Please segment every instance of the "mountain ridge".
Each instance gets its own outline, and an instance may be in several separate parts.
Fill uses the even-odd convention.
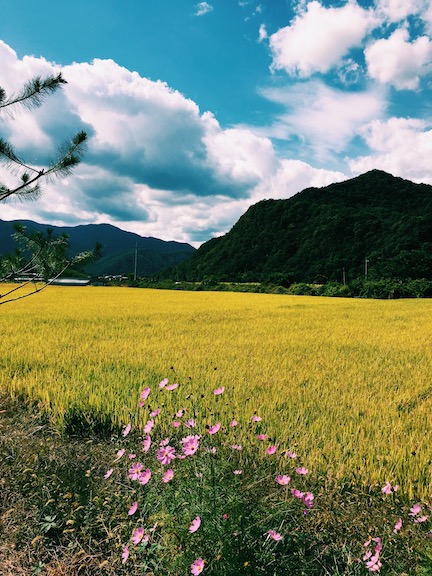
[[[134,273],[134,266],[135,248],[137,248],[138,258],[137,274],[141,276],[154,275],[167,268],[179,263],[197,250],[187,243],[172,241],[167,241],[152,237],[144,237],[132,232],[125,231],[111,224],[89,224],[73,226],[58,226],[47,224],[43,224],[29,220],[21,220],[5,221],[0,219],[0,256],[13,251],[15,247],[14,239],[10,236],[14,233],[14,224],[20,223],[32,230],[44,232],[50,227],[57,236],[64,233],[69,236],[69,246],[71,254],[76,254],[93,248],[97,241],[103,245],[101,258],[86,267],[86,271],[95,275],[110,275]]]
[[[379,170],[373,170],[354,178],[319,188],[313,187],[304,189],[288,199],[263,200],[252,206],[244,213],[228,233],[205,243],[191,257],[176,269],[177,277],[186,280],[201,280],[210,276],[223,281],[264,281],[276,274],[284,276],[290,281],[311,282],[341,281],[344,276],[351,279],[364,275],[366,264],[370,277],[432,278],[432,185],[414,183]]]

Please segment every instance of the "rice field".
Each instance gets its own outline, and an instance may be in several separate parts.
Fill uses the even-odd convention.
[[[137,412],[137,398],[144,385],[156,385],[164,376],[179,384],[175,399],[177,406],[183,397],[192,398],[196,410],[206,413],[206,390],[224,386],[229,394],[223,407],[225,424],[235,415],[262,417],[260,431],[301,455],[303,464],[318,475],[372,483],[396,482],[409,497],[430,498],[432,490],[432,300],[404,300],[382,301],[257,294],[205,292],[181,292],[105,287],[50,287],[39,295],[0,307],[1,346],[0,359],[0,387],[14,394],[38,399],[62,429],[65,414],[72,409],[87,415],[88,419],[107,417],[119,425],[146,419],[145,411]]]

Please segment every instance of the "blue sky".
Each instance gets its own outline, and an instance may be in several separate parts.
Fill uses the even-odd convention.
[[[11,94],[32,76],[48,74],[61,69],[69,84],[36,111],[2,119],[0,132],[12,141],[28,162],[40,167],[53,155],[57,143],[82,127],[91,135],[85,161],[67,180],[46,183],[43,196],[35,203],[9,202],[1,206],[1,219],[29,218],[53,224],[110,223],[146,236],[199,243],[228,231],[250,205],[264,198],[287,198],[309,186],[324,186],[378,168],[414,181],[432,183],[431,81],[432,77],[432,6],[430,0],[262,0],[215,0],[203,3],[184,0],[79,0],[61,5],[47,0],[39,0],[36,10],[30,0],[2,2],[0,26],[0,84]],[[13,176],[0,167],[0,179],[13,186]]]

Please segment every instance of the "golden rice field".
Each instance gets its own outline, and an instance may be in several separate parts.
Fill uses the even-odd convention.
[[[116,423],[136,422],[137,397],[144,385],[156,386],[165,375],[181,384],[173,393],[179,406],[186,395],[196,395],[197,409],[205,409],[209,390],[225,385],[226,421],[234,415],[250,418],[256,411],[262,418],[261,429],[297,452],[310,471],[341,478],[356,478],[368,483],[397,482],[409,496],[430,498],[432,486],[432,300],[381,301],[256,294],[204,292],[180,292],[122,288],[84,287],[50,287],[39,295],[0,307],[1,343],[0,387],[14,393],[22,393],[41,400],[61,426],[64,412],[73,405],[88,414],[109,414]]]

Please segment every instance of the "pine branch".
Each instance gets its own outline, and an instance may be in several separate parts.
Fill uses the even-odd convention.
[[[38,198],[41,192],[38,180],[43,177],[50,177],[55,176],[61,178],[71,173],[74,167],[78,165],[81,161],[85,151],[87,139],[87,135],[84,131],[80,131],[73,137],[71,141],[63,144],[59,151],[59,157],[47,169],[43,169],[39,171],[26,165],[18,158],[10,144],[2,139],[0,139],[0,161],[4,156],[9,164],[15,163],[24,168],[31,171],[35,174],[32,178],[26,171],[21,176],[22,184],[13,189],[6,188],[4,185],[0,185],[0,201],[6,200],[9,197],[15,195],[21,200],[34,200]]]
[[[17,95],[13,95],[7,98],[5,90],[0,87],[0,110],[12,106],[22,106],[28,109],[39,107],[47,96],[53,93],[67,83],[67,81],[63,79],[61,72],[56,75],[50,75],[44,78],[36,77],[27,82],[22,89]]]
[[[46,176],[54,174],[60,177],[67,175],[72,171],[74,167],[80,163],[85,151],[87,139],[87,134],[83,131],[81,131],[75,135],[70,142],[63,143],[63,144],[59,149],[59,155],[57,160],[51,164],[51,166],[46,170],[45,174]]]

